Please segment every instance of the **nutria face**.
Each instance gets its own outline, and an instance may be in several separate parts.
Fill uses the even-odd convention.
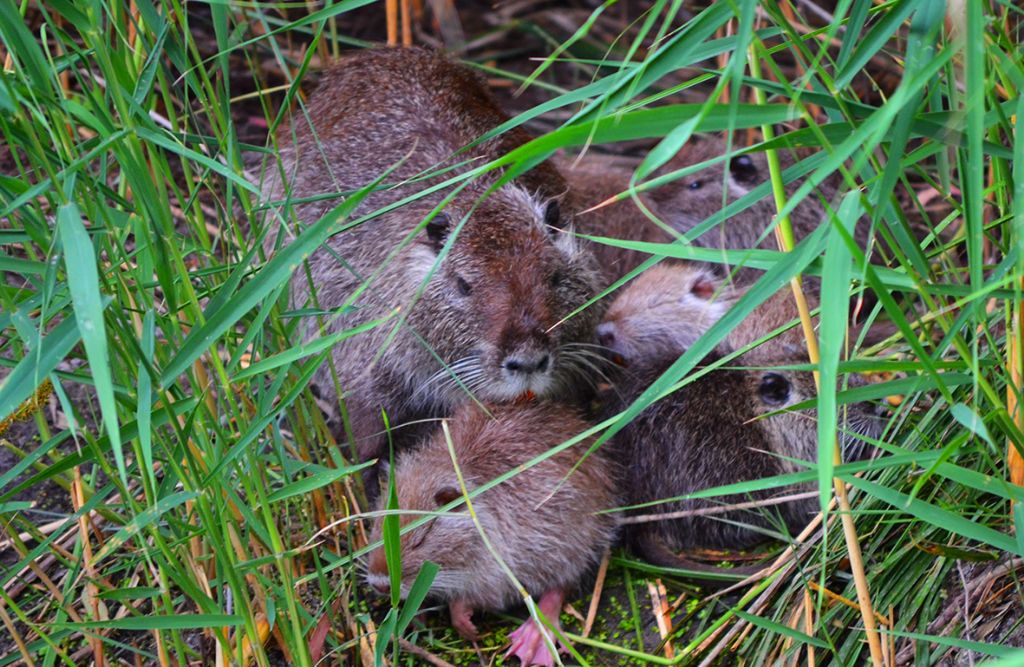
[[[724,289],[722,283],[709,268],[694,264],[674,264],[658,264],[647,270],[622,289],[609,308],[597,330],[598,341],[618,364],[628,365],[644,358],[655,359],[680,354],[691,345],[727,311],[735,297],[731,290]]]
[[[811,372],[767,368],[763,370],[752,370],[746,373],[746,390],[755,416],[772,415],[760,420],[772,442],[804,443],[799,449],[804,449],[807,460],[813,460],[817,447],[817,430],[816,411],[810,410],[772,414],[802,402],[816,399],[818,392]],[[861,435],[874,440],[881,435],[884,425],[881,416],[885,410],[865,402],[840,405],[838,416],[840,442],[845,461],[859,459],[867,450],[867,445]],[[850,375],[848,387],[862,386],[867,382],[858,375]],[[787,362],[794,364],[807,362],[804,356]]]
[[[456,597],[461,589],[474,584],[473,565],[492,562],[464,505],[457,509],[437,516],[411,531],[401,536],[401,597],[406,596],[421,567],[428,560],[441,567],[431,587],[432,595],[446,599]],[[415,477],[422,472],[398,465],[395,478],[399,509],[413,513],[400,515],[399,523],[402,528],[423,517],[423,512],[435,512],[461,495],[455,473],[445,476],[423,475]],[[368,558],[367,583],[378,592],[385,593],[390,590],[390,579],[383,547],[371,551]],[[377,518],[374,523],[370,542],[382,540],[383,518]]]
[[[688,231],[730,203],[742,197],[769,178],[766,160],[762,153],[735,156],[727,161],[716,163],[651,191],[650,195],[667,217],[667,221],[679,232]],[[766,197],[732,218],[708,231],[696,240],[699,245],[733,248],[755,247],[757,239],[774,215],[774,204]],[[657,173],[661,174],[698,164],[722,155],[726,148],[725,142],[714,140],[701,140],[689,144]],[[733,151],[739,147],[734,143]]]
[[[414,327],[447,365],[413,391],[431,391],[430,401],[460,402],[467,390],[482,400],[507,401],[529,393],[541,396],[564,392],[580,373],[585,346],[591,342],[598,312],[592,307],[564,321],[567,316],[595,294],[598,278],[592,256],[572,239],[570,224],[556,200],[541,201],[520,188],[509,184],[480,202],[463,197],[453,202],[427,228],[423,241],[413,250],[412,277],[425,277],[441,249],[451,246],[423,295],[424,306],[415,308]]]

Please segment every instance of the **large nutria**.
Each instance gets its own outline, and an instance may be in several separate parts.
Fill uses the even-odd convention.
[[[479,532],[482,528],[495,552],[526,591],[535,598],[546,619],[557,625],[564,597],[599,560],[603,550],[613,542],[617,521],[604,511],[616,507],[615,483],[601,451],[580,461],[593,439],[585,439],[480,494],[470,502],[479,524],[475,524],[464,505],[438,516],[401,536],[401,576],[403,596],[426,560],[441,565],[430,592],[435,598],[448,603],[453,626],[466,638],[475,638],[477,633],[471,618],[473,611],[498,611],[522,601],[520,590],[497,561]],[[454,458],[470,492],[585,431],[589,426],[570,409],[552,404],[490,405],[487,412],[474,405],[462,406],[448,422]],[[400,509],[417,512],[399,517],[403,527],[463,496],[445,435],[440,429],[424,446],[400,454],[392,474]],[[513,643],[508,655],[517,655],[525,665],[551,665],[553,661],[535,624],[529,620],[511,636]],[[381,593],[390,590],[387,561],[382,547],[369,555],[368,582]],[[383,519],[376,520],[372,540],[381,540]]]
[[[618,364],[626,366],[638,359],[671,357],[687,349],[731,307],[737,296],[736,290],[724,284],[711,268],[700,264],[665,261],[649,268],[618,291],[597,328],[598,341]]]
[[[817,394],[812,373],[760,365],[753,369],[722,368],[709,372],[647,408],[615,436],[615,457],[624,462],[624,504],[633,505],[682,496],[709,488],[805,470],[791,460],[815,462],[818,446],[815,410],[790,411],[791,406],[814,398]],[[800,530],[818,506],[814,497],[768,507],[703,516],[688,516],[630,525],[626,538],[643,557],[663,566],[686,567],[675,552],[681,549],[700,547],[743,549],[765,539],[766,531]],[[864,444],[859,435],[877,438],[883,425],[873,405],[855,402],[841,408],[841,442],[847,458],[856,457]],[[675,361],[675,357],[632,364],[617,386],[605,411],[614,414],[633,401]],[[791,487],[709,499],[677,500],[637,510],[638,514],[662,514],[756,500],[792,493]],[[776,359],[778,366],[806,363],[806,356]],[[722,359],[718,350],[702,360],[705,366]],[[749,362],[742,356],[727,365],[742,366]],[[853,375],[850,385],[864,382]],[[800,485],[799,490],[811,489],[814,485]]]
[[[327,403],[338,405],[331,367],[336,371],[353,432],[363,459],[380,456],[385,442],[381,409],[387,410],[391,425],[446,414],[470,392],[483,400],[507,401],[528,393],[543,396],[574,392],[581,365],[572,344],[592,338],[597,312],[593,308],[564,319],[593,295],[599,280],[592,256],[573,240],[570,220],[558,203],[567,186],[554,168],[542,163],[517,181],[497,187],[498,173],[481,174],[462,188],[453,184],[335,235],[308,258],[309,272],[297,270],[290,287],[293,307],[324,310],[324,334],[332,334],[394,314],[388,322],[335,345],[331,360],[313,377]],[[341,200],[335,195],[364,187],[392,168],[384,186],[371,193],[356,209],[355,216],[371,213],[480,165],[529,140],[522,130],[461,150],[507,119],[478,75],[438,53],[418,48],[367,49],[346,57],[327,71],[306,106],[307,113],[279,133],[280,165],[269,170],[263,193],[272,200],[294,200],[295,221],[287,219],[274,226],[288,239],[298,228],[294,222],[310,225]],[[270,233],[265,247],[274,248],[280,234]],[[316,335],[316,323],[309,317],[306,336]]]

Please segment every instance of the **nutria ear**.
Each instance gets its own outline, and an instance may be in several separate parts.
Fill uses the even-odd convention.
[[[729,163],[730,172],[733,178],[739,182],[744,183],[753,183],[757,181],[758,177],[758,169],[750,155],[741,155],[731,159]]]
[[[544,215],[544,224],[555,229],[564,229],[567,221],[561,216],[560,204],[557,199],[551,199],[547,204]]]
[[[443,488],[435,493],[434,500],[438,508],[439,507],[443,507],[448,504],[461,497],[461,493],[457,488],[448,486]]]
[[[711,298],[714,294],[716,289],[714,282],[706,278],[702,277],[696,280],[690,290],[693,295],[704,300]]]
[[[440,252],[448,236],[450,229],[450,218],[446,212],[438,212],[426,225],[426,234],[435,252]]]

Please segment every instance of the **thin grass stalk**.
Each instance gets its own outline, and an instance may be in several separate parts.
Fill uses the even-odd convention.
[[[875,667],[881,667],[884,663],[880,639],[876,628],[871,597],[859,541],[845,485],[838,477],[833,477],[833,483],[851,567],[872,662]],[[817,342],[799,274],[791,280],[791,288],[797,305],[810,363],[817,366],[820,359]],[[777,212],[784,209],[787,197],[781,174],[782,169],[776,151],[770,148],[766,153],[771,179],[772,190]],[[791,220],[786,214],[777,220],[775,230],[777,241],[782,252],[791,252],[795,244]],[[751,74],[755,79],[761,79],[760,54],[754,42],[750,48],[749,58]],[[766,104],[765,93],[760,87],[753,87],[756,103],[762,105]],[[833,446],[835,466],[841,465],[842,459],[837,437]],[[773,126],[766,124],[762,126],[765,141],[769,141],[775,136]],[[819,374],[816,369],[813,374],[817,390],[821,391]]]

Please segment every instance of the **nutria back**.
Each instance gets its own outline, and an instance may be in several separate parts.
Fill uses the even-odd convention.
[[[594,439],[589,438],[519,473],[472,500],[474,510],[496,551],[531,595],[537,596],[550,589],[572,589],[587,570],[595,565],[615,534],[616,521],[611,514],[598,514],[616,506],[615,486],[609,465],[600,452],[585,459],[573,470]],[[455,459],[470,491],[524,464],[590,428],[572,409],[553,404],[487,405],[490,415],[476,405],[463,406],[448,421]],[[462,600],[473,608],[496,611],[518,601],[518,592],[487,548],[464,506],[429,522],[402,536],[402,580],[410,584],[426,559],[442,566],[431,593],[441,600]],[[444,433],[438,430],[424,445],[401,455],[393,471],[399,506],[402,510],[432,511],[463,495]],[[382,548],[369,555],[369,578],[372,584],[388,576]],[[423,515],[402,515],[400,522],[404,527]],[[382,522],[377,520],[372,539],[380,539]]]
[[[497,171],[444,187],[395,209],[395,203],[487,162],[529,138],[521,131],[466,149],[478,137],[507,120],[478,76],[436,52],[415,48],[368,49],[346,57],[328,71],[307,104],[308,112],[279,134],[281,180],[276,169],[270,170],[264,191],[270,199],[308,200],[276,211],[283,216],[268,238],[268,248],[296,232],[295,222],[310,225],[340,200],[332,196],[364,187],[392,168],[385,185],[372,193],[355,209],[355,216],[376,213],[358,225],[337,234],[308,258],[310,277],[298,270],[291,283],[292,307],[322,311],[326,335],[388,318],[387,323],[338,343],[332,351],[333,368],[346,401],[349,422],[364,459],[382,454],[382,408],[389,413],[391,425],[447,413],[470,393],[487,400],[506,401],[528,392],[541,396],[571,394],[580,384],[583,365],[574,359],[573,344],[591,340],[598,315],[595,308],[567,317],[594,294],[599,280],[592,256],[574,241],[571,220],[557,198],[566,186],[553,168],[543,164],[519,180],[499,186]],[[314,377],[328,403],[338,404],[333,373],[327,364]],[[320,333],[312,317],[306,319],[307,338]]]

